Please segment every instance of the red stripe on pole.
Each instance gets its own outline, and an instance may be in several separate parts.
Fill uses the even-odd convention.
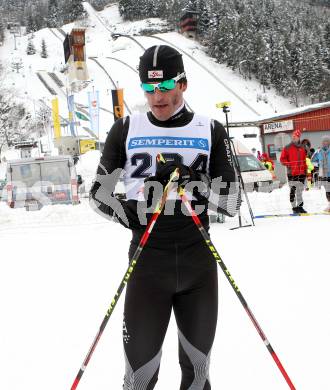
[[[192,215],[192,217],[196,225],[197,224],[199,226],[201,224],[200,221],[198,217],[194,212]]]
[[[273,350],[271,354],[273,358],[281,372],[289,386],[291,390],[296,390],[296,389],[286,371],[280,361],[275,352]]]
[[[149,232],[147,230],[142,237],[141,240],[142,247],[143,246],[144,246],[147,241],[149,236]]]
[[[79,381],[79,380],[77,377],[74,381],[73,386],[72,384],[71,390],[75,390],[77,388]]]
[[[198,227],[201,225],[201,222],[199,218],[195,212],[192,208],[190,203],[187,197],[184,192],[180,194],[181,197],[184,202],[184,203],[191,215],[195,223]]]
[[[141,239],[141,246],[143,247],[147,241],[149,237],[150,233],[152,230],[153,226],[155,223],[159,215],[159,213],[154,213],[152,217]]]

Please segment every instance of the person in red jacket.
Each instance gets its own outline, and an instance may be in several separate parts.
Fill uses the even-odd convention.
[[[300,130],[295,130],[292,134],[292,142],[283,148],[280,159],[282,165],[286,165],[287,169],[288,181],[290,189],[290,200],[292,207],[293,213],[306,213],[306,211],[303,207],[303,202],[302,193],[303,191],[307,173],[306,155],[306,151],[304,147],[300,142],[301,132]]]

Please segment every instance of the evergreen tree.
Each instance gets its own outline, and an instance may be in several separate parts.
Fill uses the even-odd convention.
[[[33,14],[29,14],[27,18],[26,25],[26,33],[28,34],[32,32],[32,33],[38,30],[37,25],[35,19],[32,15]]]
[[[326,74],[324,68],[322,59],[323,59],[322,47],[320,43],[316,43],[314,46],[313,54],[312,58],[311,65],[308,70],[307,80],[309,80],[310,86],[309,90],[305,91],[306,95],[310,97],[312,102],[313,103],[324,100],[326,93],[325,82],[326,78]]]
[[[136,0],[119,0],[119,10],[120,14],[124,19],[125,20],[132,20],[140,18],[139,7]]]
[[[82,0],[71,0],[71,9],[69,13],[70,21],[72,21],[86,17],[86,13],[82,3],[84,1]]]
[[[41,0],[40,0],[32,2],[31,4],[28,0],[26,3],[25,11],[26,19],[26,23],[28,32],[32,32],[40,30],[42,28],[46,27],[47,23],[47,21],[48,5]]]
[[[324,48],[325,61],[327,68],[330,69],[330,23],[328,22],[325,27],[324,34],[324,40],[325,50]]]
[[[154,15],[154,11],[152,2],[149,0],[139,0],[136,4],[135,11],[135,15],[133,19],[141,19],[151,17],[155,16]]]
[[[169,13],[165,15],[170,25],[174,28],[178,28],[178,24],[180,19],[184,13],[185,1],[181,0],[172,0],[168,9]]]
[[[200,0],[198,6],[198,21],[197,30],[198,36],[202,38],[206,36],[208,32],[210,25],[210,13],[204,1]]]
[[[0,41],[1,43],[4,42],[4,27],[1,20],[0,21]]]
[[[48,56],[47,50],[46,43],[44,39],[42,39],[41,46],[41,57],[43,58],[47,58]]]
[[[330,0],[309,0],[310,2],[310,4],[318,6],[323,6],[330,7]]]
[[[154,3],[155,16],[162,18],[166,18],[168,14],[169,14],[172,7],[172,1],[170,0],[165,0]]]
[[[54,28],[54,27],[58,27],[60,24],[60,15],[59,8],[57,0],[49,0],[48,7],[47,23],[47,27]]]
[[[0,90],[0,154],[4,146],[11,146],[13,142],[18,140],[22,135],[22,129],[24,125],[24,119],[28,116],[26,110],[22,104],[17,102],[14,95],[13,91],[4,90],[2,87]]]
[[[256,28],[252,22],[254,17],[253,13],[248,6],[243,13],[238,14],[237,26],[237,30],[235,40],[237,42],[234,55],[235,55],[234,68],[239,70],[244,76],[251,78],[251,74],[256,71],[256,62],[258,61],[257,56],[255,50],[254,44],[256,33]]]
[[[270,73],[270,80],[271,84],[275,87],[278,92],[284,94],[285,86],[285,80],[290,76],[289,63],[290,55],[287,49],[285,43],[285,39],[279,34],[275,34],[277,35],[272,36],[272,41],[270,55],[271,70]]]
[[[33,55],[37,52],[36,51],[35,47],[31,38],[30,40],[29,38],[28,43],[26,51],[27,55]]]
[[[236,50],[234,39],[237,35],[237,25],[238,15],[232,12],[231,6],[230,2],[221,2],[218,7],[217,11],[213,20],[211,20],[212,27],[210,31],[211,51],[215,57],[219,62],[224,62],[229,64],[227,65],[233,65],[233,60],[231,56]]]
[[[187,11],[197,12],[198,8],[198,0],[188,0],[187,3],[184,8],[184,11],[189,12]]]
[[[254,65],[255,73],[257,77],[260,81],[263,88],[264,92],[266,92],[266,87],[270,86],[271,72],[270,60],[271,56],[270,47],[268,40],[270,40],[266,31],[261,31],[256,34],[256,38],[254,48],[255,58],[256,60]]]

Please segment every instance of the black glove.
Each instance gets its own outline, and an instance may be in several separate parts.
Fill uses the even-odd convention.
[[[189,182],[199,180],[199,174],[193,170],[189,167],[183,164],[179,163],[175,161],[169,161],[163,162],[159,161],[156,165],[156,172],[154,176],[151,176],[145,179],[145,182],[150,181],[155,181],[160,182],[164,187],[167,184],[173,171],[178,168],[179,170],[179,177],[177,181],[179,186],[183,186]]]
[[[181,163],[172,160],[167,162],[157,161],[156,170],[155,175],[149,177],[144,180],[145,182],[156,181],[160,183],[165,187],[168,182],[173,171],[178,168],[179,170],[179,177],[177,181],[178,186],[184,186],[191,182],[198,181],[202,184],[198,187],[196,185],[193,189],[191,188],[193,194],[198,201],[206,201],[210,194],[210,180],[209,176],[193,169]],[[152,195],[152,190],[147,194],[145,194],[146,199],[151,199]]]

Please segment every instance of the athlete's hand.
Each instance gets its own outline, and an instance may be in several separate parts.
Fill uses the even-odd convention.
[[[150,181],[155,181],[160,182],[164,187],[168,182],[171,175],[175,169],[179,168],[179,177],[177,181],[179,186],[185,186],[188,182],[195,181],[199,180],[199,174],[193,170],[189,167],[185,165],[172,160],[173,161],[165,161],[167,162],[158,161],[156,167],[156,172],[154,176],[151,176],[145,179],[145,182]]]

